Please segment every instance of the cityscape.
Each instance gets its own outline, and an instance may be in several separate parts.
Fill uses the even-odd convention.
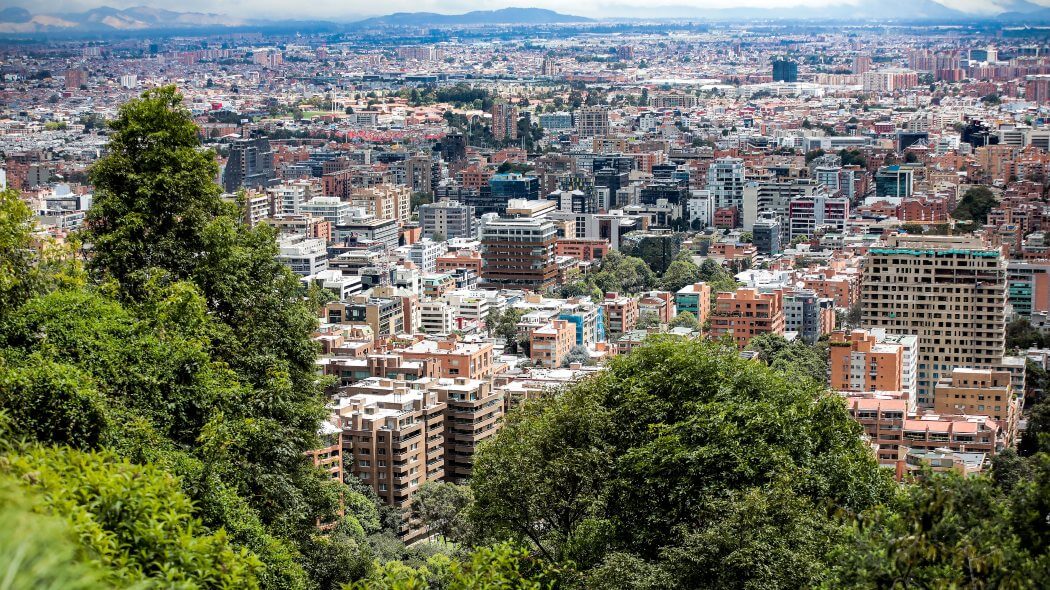
[[[511,589],[1050,588],[1050,12],[1033,2],[783,3],[746,5],[687,3],[683,6],[426,4],[365,7],[259,5],[249,14],[237,3],[131,6],[25,4],[0,9],[0,525],[0,568],[13,588]]]

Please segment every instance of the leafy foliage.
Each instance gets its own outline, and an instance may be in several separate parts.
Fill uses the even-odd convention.
[[[349,586],[348,590],[425,590],[431,588],[442,588],[448,590],[470,590],[494,588],[510,590],[542,590],[555,588],[559,577],[558,572],[532,557],[528,551],[507,543],[476,549],[466,560],[453,560],[441,555],[431,558],[424,567],[413,568],[399,562],[389,562],[380,567],[368,578]]]
[[[776,334],[763,334],[751,339],[747,349],[760,353],[758,358],[773,368],[783,372],[792,374],[802,378],[811,378],[823,384],[828,371],[828,352],[826,346],[822,343],[811,346],[800,340],[789,343],[783,336]]]
[[[50,449],[30,448],[6,457],[5,471],[40,492],[39,509],[67,518],[84,549],[96,560],[105,566],[110,583],[124,585],[149,580],[175,587],[211,588],[258,588],[256,572],[262,565],[248,550],[233,548],[222,531],[206,535],[200,522],[192,517],[192,505],[171,476],[153,467],[133,465],[109,453],[88,453],[60,447]]]
[[[465,518],[465,512],[473,500],[470,488],[452,483],[440,482],[426,482],[418,489],[411,502],[412,517],[419,518],[430,531],[437,534],[444,540],[457,540],[466,537],[468,525]]]
[[[827,507],[852,512],[868,508],[887,496],[891,487],[862,442],[841,401],[806,382],[785,379],[772,370],[741,360],[733,351],[710,343],[654,338],[631,355],[614,360],[607,371],[556,396],[522,406],[492,443],[478,450],[472,484],[476,499],[470,517],[482,537],[518,541],[555,563],[576,563],[586,575],[604,579],[608,556],[627,554],[654,566],[651,579],[675,581],[667,587],[698,588],[721,587],[733,580],[772,584],[779,580],[796,580],[800,586],[821,579],[828,534],[837,528]],[[777,542],[786,555],[771,564],[761,547]],[[738,530],[754,539],[750,552],[726,530]],[[783,536],[784,531],[809,532],[804,538]],[[721,577],[709,575],[713,567],[725,573]],[[686,556],[696,564],[685,568]]]
[[[593,282],[602,292],[635,293],[652,288],[656,281],[656,274],[642,259],[623,255],[618,251],[610,251],[603,258],[599,271],[593,275]]]
[[[676,258],[667,268],[660,280],[660,287],[662,290],[674,293],[686,286],[697,283],[700,279],[700,269],[691,259],[688,253],[684,253]]]
[[[38,494],[22,486],[8,473],[0,476],[0,526],[6,533],[0,536],[0,579],[4,580],[4,588],[16,589],[61,590],[101,590],[107,587],[103,582],[102,573],[79,552],[70,526],[62,519],[36,511],[32,506],[40,500]]]
[[[852,531],[853,542],[833,555],[834,569],[827,588],[915,587],[942,588],[1043,588],[1048,581],[1045,524],[1026,519],[1047,508],[1045,454],[1039,468],[1043,471],[1036,480],[1017,486],[1012,495],[1003,494],[987,476],[966,478],[953,474],[927,476],[921,484],[904,488],[894,502],[867,513]],[[1030,503],[1037,497],[1038,508]]]
[[[955,219],[980,224],[985,223],[989,212],[995,207],[997,203],[993,193],[989,188],[982,186],[976,186],[967,190],[952,214]]]

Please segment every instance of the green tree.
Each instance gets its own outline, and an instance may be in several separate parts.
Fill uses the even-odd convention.
[[[796,379],[740,358],[734,349],[700,341],[653,337],[630,355],[614,358],[607,370],[552,397],[524,404],[492,442],[478,450],[472,484],[476,499],[470,514],[481,538],[518,541],[554,563],[574,562],[584,576],[599,575],[612,555],[629,554],[647,563],[645,581],[674,579],[671,588],[764,587],[815,585],[828,570],[824,557],[837,526],[834,512],[853,513],[873,506],[888,497],[893,486],[861,439],[859,426],[850,418],[841,399],[824,391],[821,384]],[[770,550],[786,552],[771,560]],[[708,575],[716,565],[720,574]]]
[[[696,316],[690,312],[686,311],[682,311],[677,314],[669,324],[671,328],[676,328],[681,327],[688,328],[693,330],[698,329],[699,325]]]
[[[594,274],[593,280],[595,285],[603,292],[636,293],[653,287],[656,282],[656,274],[642,259],[623,255],[618,251],[610,251],[603,258],[598,272]]]
[[[38,494],[21,486],[17,480],[9,475],[0,476],[0,525],[7,534],[0,535],[0,571],[3,575],[4,587],[13,589],[66,590],[101,590],[108,587],[104,582],[101,568],[90,561],[78,547],[71,525],[61,518],[36,511],[33,507],[41,501]]]
[[[687,255],[677,257],[668,267],[661,278],[660,284],[660,288],[665,291],[675,293],[684,287],[690,285],[697,283],[700,279],[700,269]]]
[[[645,311],[640,314],[635,327],[638,329],[658,328],[661,324],[659,315],[653,311]]]
[[[775,369],[814,379],[823,382],[828,369],[828,351],[822,344],[809,345],[799,339],[789,343],[783,336],[776,334],[762,334],[751,339],[748,345],[748,349],[759,353],[759,359]]]
[[[107,453],[87,453],[59,447],[49,449],[29,448],[7,456],[3,470],[39,492],[39,508],[67,520],[86,553],[105,567],[106,578],[110,583],[121,586],[150,581],[160,584],[200,588],[258,588],[257,574],[263,564],[247,550],[232,547],[223,532],[208,534],[193,516],[192,504],[169,475],[153,467],[134,465]]]
[[[582,365],[589,365],[593,364],[587,348],[581,345],[575,345],[569,352],[563,360],[562,365],[564,367],[568,367],[575,363],[578,363]]]
[[[997,202],[992,192],[988,187],[976,186],[967,190],[952,214],[955,219],[973,224],[981,224],[985,223],[989,212],[996,206]]]
[[[93,246],[91,266],[103,276],[117,280],[126,294],[134,297],[139,293],[151,269],[165,269],[178,278],[187,278],[195,272],[207,247],[204,241],[207,226],[218,216],[236,214],[220,198],[221,190],[214,181],[219,172],[213,152],[200,150],[198,130],[189,112],[181,105],[182,97],[172,85],[146,91],[140,99],[127,102],[109,124],[112,130],[106,154],[91,167],[90,178],[95,188],[93,205],[88,217],[89,239]]]
[[[377,569],[371,576],[348,587],[348,590],[426,590],[430,588],[442,588],[448,590],[474,590],[496,588],[508,590],[546,590],[555,588],[561,576],[559,572],[532,557],[527,550],[505,543],[476,549],[465,559],[450,559],[441,555],[430,558],[424,567],[412,568],[400,562],[388,562]]]
[[[829,588],[915,587],[922,588],[1034,588],[1032,562],[1024,554],[1019,536],[1010,527],[1010,505],[987,477],[964,478],[955,474],[935,475],[929,474],[921,484],[905,487],[892,504],[876,508],[867,513],[854,528],[852,542],[832,554],[833,574],[825,585]]]
[[[473,500],[470,488],[466,486],[443,482],[425,482],[412,497],[411,508],[412,516],[419,519],[430,531],[440,536],[443,541],[458,541],[465,537],[467,531],[466,512]]]

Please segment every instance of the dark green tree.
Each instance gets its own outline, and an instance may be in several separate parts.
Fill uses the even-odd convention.
[[[467,535],[466,511],[474,499],[469,487],[445,482],[428,482],[423,484],[412,498],[411,509],[413,517],[419,519],[431,532],[440,536],[443,541],[459,541]]]
[[[653,337],[630,355],[614,359],[607,370],[561,394],[527,404],[508,418],[506,429],[477,453],[471,486],[476,495],[471,518],[481,538],[508,539],[527,544],[539,555],[556,563],[573,562],[585,578],[607,579],[613,554],[621,563],[647,563],[642,581],[684,588],[812,586],[828,571],[824,555],[837,537],[837,513],[854,514],[888,498],[893,486],[859,436],[859,427],[848,415],[840,398],[822,391],[822,384],[795,379],[739,357],[734,349],[700,341]]]

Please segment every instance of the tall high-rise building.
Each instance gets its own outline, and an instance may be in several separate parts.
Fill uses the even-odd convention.
[[[798,63],[785,59],[777,59],[772,62],[772,76],[774,82],[787,82],[792,83],[798,81]]]
[[[491,111],[492,121],[491,129],[493,137],[497,140],[501,141],[506,140],[516,140],[518,137],[518,128],[517,124],[519,111],[516,106],[506,102],[499,102],[494,104]]]
[[[579,109],[576,114],[577,120],[577,128],[578,132],[581,137],[596,137],[609,135],[609,111],[608,107],[600,106],[592,106]]]
[[[871,70],[872,64],[872,60],[870,56],[864,55],[858,55],[853,58],[852,68],[853,74],[863,74]]]
[[[506,211],[507,203],[513,199],[535,200],[539,198],[539,180],[535,176],[513,173],[493,174],[489,179],[490,195],[492,209],[496,212],[502,213]]]
[[[880,197],[888,196],[891,197],[910,197],[913,191],[914,177],[914,169],[897,165],[880,167],[875,175],[876,195]]]
[[[830,228],[836,231],[844,231],[849,217],[849,200],[843,197],[832,197],[825,194],[815,194],[796,197],[791,200],[788,209],[789,228],[791,239],[812,235],[820,228]]]
[[[554,223],[546,219],[528,218],[501,218],[482,222],[481,238],[483,265],[481,276],[481,287],[491,289],[525,289],[542,291],[554,285],[557,279],[558,269],[555,257],[555,244],[557,240],[557,229]]]
[[[294,180],[279,184],[266,190],[273,197],[275,211],[281,214],[301,214],[301,206],[313,197],[313,186],[311,182],[306,180]]]
[[[869,250],[861,292],[862,322],[865,326],[885,329],[889,334],[916,335],[919,340],[917,398],[920,405],[932,408],[934,388],[941,377],[950,376],[952,370],[959,367],[982,368],[1000,368],[1005,349],[1007,274],[1000,250],[986,246],[981,239],[970,236],[923,236],[895,235]]]
[[[64,73],[65,88],[68,90],[76,90],[87,84],[88,78],[88,72],[83,69],[69,69]]]
[[[223,176],[223,186],[225,191],[232,193],[241,188],[265,188],[273,185],[275,181],[274,155],[268,139],[263,138],[238,139],[230,145],[230,152]]]
[[[714,161],[709,168],[706,187],[714,198],[716,209],[735,207],[739,210],[742,209],[745,178],[745,172],[743,160],[738,158],[721,158]]]
[[[456,131],[452,131],[441,140],[441,156],[444,161],[450,163],[459,163],[466,159],[467,138],[463,133]]]
[[[476,233],[474,207],[451,200],[444,200],[436,203],[423,204],[419,208],[419,219],[423,235],[429,237],[439,234],[449,238],[466,238],[475,239]]]

